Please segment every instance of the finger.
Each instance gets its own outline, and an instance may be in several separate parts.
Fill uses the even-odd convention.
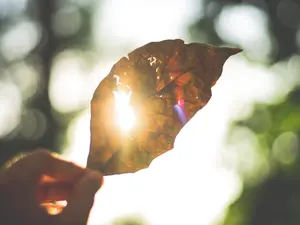
[[[36,193],[37,195],[37,201],[40,202],[44,202],[42,203],[56,201],[68,200],[71,192],[72,192],[74,185],[73,183],[62,181],[55,181],[57,182],[46,183],[42,183],[38,185]]]
[[[24,213],[24,218],[42,218],[46,216],[45,210],[38,206],[36,202],[36,192],[37,185],[43,175],[45,174],[50,176],[57,180],[61,180],[70,181],[73,183],[81,178],[88,170],[74,164],[61,159],[44,150],[40,150],[32,153],[20,159],[9,167],[4,174],[3,182],[8,184],[11,188],[11,194],[13,194],[18,201],[18,204],[14,206],[16,212],[23,215]]]
[[[83,168],[73,163],[66,161],[55,156],[47,151],[43,150],[39,150],[30,154],[16,162],[10,169],[10,177],[16,180],[21,181],[36,183],[41,177],[44,174],[48,175],[58,180],[75,181],[79,179],[83,176],[85,172],[85,168]]]
[[[94,172],[90,172],[84,176],[74,188],[67,205],[61,215],[61,219],[62,219],[64,224],[82,225],[86,223],[88,219],[89,213],[94,201],[94,196],[102,184],[103,182],[103,176],[97,172],[92,171]]]
[[[20,202],[17,204],[21,207],[25,208],[29,215],[33,212],[39,212],[36,214],[42,215],[42,212],[40,212],[36,199],[36,192],[38,183],[43,175],[46,174],[57,179],[74,182],[80,179],[87,171],[87,169],[78,166],[74,164],[61,159],[48,152],[44,150],[38,150],[22,158],[16,162],[6,171],[5,176],[5,182],[12,186],[13,192],[16,197]]]
[[[76,181],[84,175],[86,169],[72,162],[67,161],[63,159],[59,158],[59,156],[44,150],[40,150],[35,153],[36,154],[33,153],[31,158],[28,157],[28,162],[25,163],[28,164],[33,165],[31,169],[32,169],[32,172],[37,174],[38,177],[40,173],[41,173],[49,176],[57,180],[72,181]],[[39,162],[34,165],[34,161],[38,161]]]

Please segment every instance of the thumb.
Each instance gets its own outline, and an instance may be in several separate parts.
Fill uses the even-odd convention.
[[[61,214],[62,224],[85,225],[88,219],[91,208],[94,202],[94,197],[103,182],[103,176],[97,172],[92,171],[87,173],[75,186],[68,201],[68,204]]]

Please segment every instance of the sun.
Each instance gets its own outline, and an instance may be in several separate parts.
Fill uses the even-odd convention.
[[[136,116],[133,108],[130,104],[131,91],[127,93],[120,91],[114,91],[115,103],[115,113],[117,122],[121,131],[125,132],[129,132],[135,124],[136,120]]]

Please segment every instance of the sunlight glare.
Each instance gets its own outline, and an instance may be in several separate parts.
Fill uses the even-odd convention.
[[[120,92],[114,91],[116,111],[116,115],[120,129],[123,131],[128,132],[134,126],[135,122],[135,114],[133,109],[129,103],[131,95],[131,91],[127,94],[123,92]]]
[[[102,52],[105,51],[106,58],[109,55],[114,57],[116,52],[126,53],[128,47],[136,46],[144,44],[148,42],[162,40],[162,39],[187,38],[187,27],[195,18],[201,16],[201,3],[196,0],[176,0],[178,1],[168,0],[163,1],[157,0],[148,1],[130,0],[121,1],[115,0],[106,0],[101,2],[101,6],[99,7],[99,11],[93,19],[93,38],[96,44]],[[109,44],[109,48],[105,47]]]

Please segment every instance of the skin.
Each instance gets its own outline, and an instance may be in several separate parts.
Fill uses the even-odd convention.
[[[14,225],[41,225],[86,225],[91,207],[93,206],[94,196],[101,186],[103,182],[103,176],[99,173],[86,168],[81,167],[70,162],[63,160],[56,156],[45,150],[38,150],[25,156],[18,160],[7,168],[1,171],[0,176],[0,203],[1,207],[0,214],[0,223]],[[51,201],[58,201],[60,200],[67,200],[68,203],[61,213],[54,215],[50,215],[40,204]]]

